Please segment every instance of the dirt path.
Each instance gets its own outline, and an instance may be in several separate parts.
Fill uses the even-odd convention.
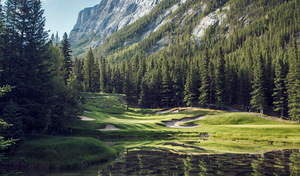
[[[111,131],[120,130],[120,129],[115,127],[114,125],[110,124],[109,124],[103,129],[97,129],[100,131]]]
[[[161,122],[165,123],[166,127],[175,128],[193,128],[200,127],[200,125],[186,126],[180,126],[178,123],[193,121],[205,118],[205,116],[199,116],[191,118],[186,117],[182,119],[172,119],[172,121],[163,121]]]

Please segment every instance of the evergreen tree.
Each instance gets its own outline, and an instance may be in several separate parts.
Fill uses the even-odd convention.
[[[47,44],[48,33],[44,30],[45,22],[44,12],[41,7],[41,1],[37,0],[33,1],[22,0],[18,1],[8,0],[6,4],[5,21],[6,28],[5,47],[4,51],[5,67],[5,82],[11,82],[11,85],[16,86],[13,92],[7,97],[19,106],[22,116],[23,128],[24,132],[30,132],[34,134],[45,131],[51,122],[50,114],[52,101],[55,98],[52,92],[53,86],[51,82],[53,78],[52,70],[49,70],[49,58],[47,53],[48,43]]]
[[[77,56],[74,61],[74,73],[76,78],[81,86],[79,87],[79,91],[83,91],[83,89],[82,84],[84,80],[83,77],[83,65],[84,65],[82,60],[77,58]]]
[[[237,103],[240,105],[242,105],[242,110],[244,111],[246,110],[245,105],[248,105],[248,94],[247,79],[247,75],[245,70],[243,66],[240,70],[239,68],[238,77],[238,91],[237,96],[238,94]]]
[[[195,72],[196,72],[193,64],[191,64],[191,67],[187,77],[184,94],[185,94],[184,101],[185,103],[186,101],[187,106],[191,106],[192,107],[197,100],[199,95],[198,94],[198,90],[196,82],[197,82],[197,76]]]
[[[123,86],[121,76],[120,70],[118,65],[117,65],[113,73],[112,77],[112,81],[113,87],[115,91],[114,93],[119,93],[119,94],[123,92],[122,88]]]
[[[222,110],[226,102],[227,95],[226,92],[226,84],[225,67],[225,61],[223,52],[221,47],[220,46],[216,65],[215,76],[216,94],[215,93],[216,99],[216,104],[222,107]]]
[[[148,99],[149,101],[148,96],[148,86],[145,79],[143,79],[140,86],[142,87],[140,88],[141,90],[139,98],[139,105],[142,107],[140,108],[145,108],[147,105]]]
[[[106,81],[106,91],[107,93],[111,93],[113,89],[112,84],[113,80],[111,80],[112,76],[112,72],[111,65],[109,64],[107,64],[105,73],[106,77],[105,79]]]
[[[2,116],[1,116],[3,120],[7,123],[12,125],[11,127],[6,129],[3,134],[3,135],[6,139],[11,138],[18,139],[22,138],[24,134],[23,127],[22,117],[20,111],[21,113],[19,106],[13,102],[11,100],[5,107]]]
[[[60,42],[60,38],[57,30],[55,37],[55,38],[54,42],[55,40],[54,45],[57,46],[58,46]]]
[[[294,39],[293,44],[293,51],[294,49],[292,56],[290,60],[291,63],[290,64],[289,72],[287,76],[287,88],[288,98],[289,116],[294,120],[298,120],[300,124],[300,68],[298,52],[297,44],[296,39]]]
[[[100,92],[100,70],[98,61],[96,59],[95,63],[92,81],[92,87],[94,92],[97,93],[95,92]]]
[[[281,113],[281,115],[279,116],[283,117],[285,108],[286,110],[286,90],[285,86],[286,74],[287,76],[286,71],[284,67],[284,64],[281,58],[278,58],[277,63],[276,61],[275,75],[274,84],[275,86],[273,95],[272,95],[274,100],[273,103],[275,112],[276,111],[280,111]]]
[[[123,92],[125,95],[125,99],[127,103],[127,111],[129,108],[129,106],[133,105],[134,101],[135,103],[134,90],[132,89],[133,83],[132,84],[133,80],[133,76],[131,63],[128,61],[127,61],[124,80],[123,88]]]
[[[72,52],[70,48],[71,46],[69,42],[68,36],[66,32],[65,34],[64,32],[63,39],[61,42],[61,47],[60,45],[61,52],[64,58],[64,59],[61,66],[61,72],[62,76],[64,79],[66,85],[67,85],[67,81],[69,78],[70,73],[72,70],[72,65],[71,54]]]
[[[93,80],[95,69],[95,61],[92,49],[90,48],[87,54],[86,58],[84,62],[83,71],[84,80],[85,84],[85,91],[91,92],[92,90],[92,86]]]
[[[100,90],[103,92],[107,92],[107,85],[106,78],[107,80],[106,69],[106,59],[101,57],[100,60]]]
[[[16,141],[18,140],[14,139],[11,139],[5,140],[4,137],[0,136],[0,151],[1,151],[5,149],[15,142]],[[0,87],[0,98],[3,97],[6,92],[10,92],[11,91],[11,87],[7,85],[5,86]],[[2,119],[0,119],[0,131],[5,130],[13,125],[10,124],[8,124]],[[3,153],[0,153],[0,162],[3,158],[4,160]],[[14,114],[15,116],[15,113]]]
[[[266,95],[265,90],[266,92],[265,83],[265,78],[264,71],[265,71],[263,59],[261,53],[259,53],[257,58],[256,60],[256,64],[254,68],[254,78],[252,88],[253,88],[253,92],[251,92],[252,98],[250,102],[253,107],[261,110],[259,112],[263,114],[263,110],[267,104]]]
[[[171,80],[169,66],[168,62],[165,58],[163,61],[162,74],[162,88],[161,92],[162,98],[162,103],[164,106],[165,107],[169,107],[171,105],[172,99],[172,92],[171,88],[172,88],[171,84]]]
[[[182,74],[179,57],[175,59],[175,64],[173,72],[173,97],[173,105],[177,105],[175,106],[179,107],[181,102],[182,102],[182,93],[184,89],[183,85],[182,84]]]
[[[210,91],[209,87],[210,83],[209,75],[209,71],[208,69],[210,60],[208,50],[208,48],[205,49],[205,53],[200,69],[201,67],[201,79],[202,77],[201,83],[201,87],[199,89],[200,94],[199,99],[199,103],[203,105],[208,105],[210,101],[209,102],[210,98],[209,96]]]

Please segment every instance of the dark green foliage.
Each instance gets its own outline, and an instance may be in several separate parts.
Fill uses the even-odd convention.
[[[200,69],[201,73],[201,87],[199,89],[200,94],[199,99],[199,103],[203,105],[208,105],[210,101],[210,91],[209,87],[210,81],[209,76],[209,72],[208,68],[210,60],[208,50],[208,48],[205,49],[205,54],[202,61]]]
[[[83,71],[85,86],[85,91],[92,92],[92,86],[94,78],[95,72],[95,61],[92,49],[90,48],[88,52],[87,56],[84,62]]]
[[[216,91],[215,96],[216,100],[216,104],[223,107],[226,104],[227,100],[226,84],[225,67],[225,61],[223,51],[221,47],[220,46],[216,65],[215,74],[215,85]]]
[[[253,84],[252,89],[253,87],[253,92],[251,92],[252,97],[251,101],[251,105],[255,108],[260,109],[260,112],[263,113],[263,109],[265,108],[267,104],[266,93],[266,86],[265,75],[265,69],[263,60],[262,55],[263,54],[259,53],[257,55],[255,67],[254,72],[254,77]]]
[[[64,58],[60,52],[58,47],[53,45],[53,41],[48,42],[48,32],[44,30],[45,22],[44,12],[41,7],[41,1],[37,0],[8,0],[6,3],[4,17],[5,31],[1,32],[1,62],[0,67],[3,71],[0,81],[3,85],[9,84],[13,86],[13,91],[7,94],[7,96],[3,97],[0,104],[0,110],[1,116],[11,122],[14,125],[3,133],[8,137],[22,137],[23,133],[37,134],[44,133],[61,133],[66,127],[69,122],[77,118],[80,110],[78,99],[77,89],[70,91],[71,87],[76,87],[67,85],[68,79],[65,74],[62,75],[59,71],[63,63]],[[52,40],[56,40],[53,35]],[[58,125],[59,128],[53,127]],[[68,69],[70,72],[70,64]]]
[[[100,92],[100,68],[99,63],[96,59],[95,61],[94,72],[93,71],[92,80],[92,87],[94,92]]]
[[[107,92],[107,85],[106,87],[107,82],[105,81],[107,81],[106,70],[106,59],[102,57],[100,59],[100,68],[101,66],[100,70],[101,74],[100,72],[100,90],[103,92]]]
[[[20,109],[18,105],[11,101],[4,107],[3,113],[1,117],[5,122],[12,125],[12,126],[8,128],[4,131],[3,136],[6,138],[12,138],[17,139],[22,138],[24,133],[23,131],[23,127],[22,116],[20,112]]]
[[[141,83],[140,88],[141,91],[139,96],[139,100],[138,104],[142,107],[141,108],[147,107],[147,103],[149,98],[149,91],[148,86],[145,79],[143,79]]]
[[[11,145],[15,143],[14,142],[17,140],[10,139],[4,140],[4,137],[0,136],[0,150],[1,152],[4,148],[5,149]],[[2,134],[2,130],[8,130],[6,129],[12,126],[11,124],[7,124],[3,119],[0,119],[0,130]],[[7,86],[0,87],[0,98],[2,98],[6,92],[7,92],[11,91],[10,86],[7,85]],[[0,162],[3,158],[4,160],[3,153],[0,153]],[[13,115],[16,115],[16,111],[19,109],[16,109],[16,106],[14,110],[13,108]],[[7,132],[3,132],[6,133],[7,135]],[[6,110],[9,111],[9,109]],[[10,134],[9,132],[8,134]],[[13,136],[12,134],[11,136]],[[7,137],[6,135],[5,137]]]
[[[83,86],[82,84],[84,80],[83,73],[83,69],[84,61],[80,59],[79,59],[76,57],[74,61],[74,73],[76,78],[80,85],[79,89],[78,90],[82,92],[83,90]]]
[[[275,69],[275,77],[274,82],[275,86],[273,95],[274,99],[273,103],[274,105],[274,110],[276,111],[280,111],[281,113],[281,117],[283,117],[284,111],[285,111],[287,107],[286,108],[287,99],[285,83],[287,72],[287,71],[284,66],[283,60],[282,58],[278,58]]]
[[[175,105],[179,107],[182,102],[182,93],[184,89],[184,86],[182,82],[182,78],[183,74],[181,69],[180,60],[178,57],[176,57],[174,65],[173,74],[173,80],[172,78],[173,84],[173,105]]]
[[[3,62],[5,83],[11,82],[11,85],[15,86],[14,91],[7,98],[19,105],[23,120],[25,131],[34,133],[46,130],[50,120],[49,114],[51,101],[53,97],[51,81],[53,75],[49,72],[48,57],[46,52],[48,47],[46,42],[48,35],[46,31],[44,31],[45,19],[43,16],[43,12],[40,1],[28,1],[23,0],[19,1],[7,1],[6,7],[5,22],[7,26],[7,33],[4,39],[11,42],[6,42],[4,54],[5,62]]]
[[[287,85],[288,101],[289,113],[290,117],[294,120],[299,120],[300,123],[300,67],[298,51],[297,44],[296,40],[294,38],[293,45],[293,53],[291,58],[290,61],[291,62],[288,75],[287,76]]]
[[[62,40],[60,45],[61,52],[63,56],[63,62],[62,60],[60,71],[61,69],[61,74],[65,82],[66,85],[67,83],[67,79],[68,81],[70,73],[72,70],[71,66],[72,68],[71,54],[72,52],[70,48],[71,45],[70,45],[67,33],[64,33],[63,40]]]
[[[198,75],[196,73],[196,69],[194,65],[192,63],[190,69],[190,70],[188,74],[185,86],[184,95],[185,93],[184,102],[189,106],[193,106],[197,101],[199,96],[198,89],[197,81]]]
[[[161,91],[162,99],[162,104],[163,106],[168,108],[171,105],[172,101],[172,89],[171,80],[172,82],[170,75],[169,64],[167,60],[165,59],[164,58],[162,65],[163,63],[162,70],[162,87]]]
[[[136,100],[136,98],[134,94],[133,83],[133,76],[131,63],[128,60],[125,67],[124,65],[125,70],[124,71],[125,76],[124,77],[123,88],[123,92],[125,95],[125,99],[127,103],[127,110],[130,105],[133,105]]]

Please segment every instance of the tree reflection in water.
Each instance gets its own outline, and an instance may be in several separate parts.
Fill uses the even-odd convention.
[[[279,150],[265,153],[263,155],[259,154],[240,154],[206,155],[197,156],[181,155],[166,152],[140,151],[132,151],[127,155],[124,158],[122,162],[117,162],[100,171],[98,175],[110,175],[114,176],[131,175],[168,175],[174,176],[178,175],[191,176],[206,176],[227,175],[238,176],[242,175],[249,176],[287,175],[297,176],[300,175],[300,157],[299,150]]]
[[[298,176],[300,175],[300,155],[299,150],[283,150],[281,151],[269,152],[265,154],[264,153],[264,157],[253,160],[251,164],[253,171],[252,175],[255,176],[266,176],[270,175],[279,176],[283,175]]]

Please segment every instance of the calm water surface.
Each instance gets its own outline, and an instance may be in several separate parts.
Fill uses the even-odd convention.
[[[95,165],[88,168],[86,170],[70,172],[54,172],[30,170],[24,171],[19,175],[30,176],[137,176],[141,175],[146,176],[160,175],[173,176],[213,176],[217,175],[240,176],[244,175],[247,176],[267,176],[276,175],[283,176],[287,175],[298,176],[300,175],[300,154],[298,149],[291,149],[289,150],[280,150],[268,152],[261,154],[231,154],[205,155],[195,156],[174,154],[169,152],[149,151],[129,151],[129,153],[119,158],[114,162],[109,163],[105,165]]]

